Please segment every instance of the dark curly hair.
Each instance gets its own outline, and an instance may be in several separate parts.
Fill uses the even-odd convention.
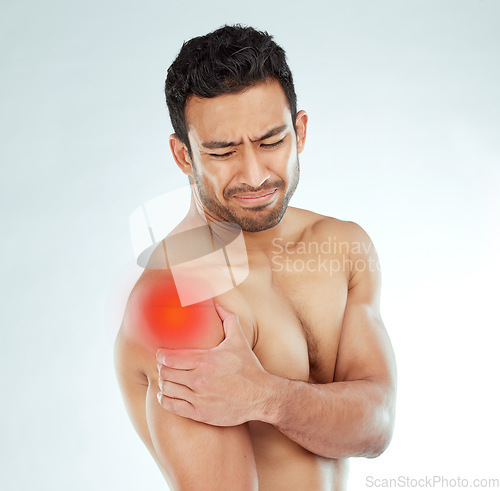
[[[193,95],[206,98],[212,98],[223,94],[236,93],[261,81],[276,79],[283,89],[288,101],[294,128],[297,109],[296,97],[291,70],[287,64],[284,50],[274,42],[273,37],[266,32],[259,31],[251,27],[244,27],[240,25],[226,25],[206,35],[194,38],[184,43],[177,57],[168,70],[165,85],[165,93],[171,121],[175,132],[191,153],[188,139],[185,112],[187,100]]]

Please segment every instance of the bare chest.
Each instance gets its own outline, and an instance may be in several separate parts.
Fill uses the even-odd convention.
[[[267,266],[252,269],[248,279],[243,283],[239,289],[255,318],[256,331],[254,351],[265,369],[271,373],[291,379],[307,381],[315,383],[327,383],[333,381],[337,353],[343,317],[347,296],[347,283],[344,274],[327,274],[314,270],[309,271],[301,268],[301,264],[297,262],[295,269],[290,262],[288,270],[277,271]]]

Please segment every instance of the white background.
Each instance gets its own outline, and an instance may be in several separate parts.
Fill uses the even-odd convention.
[[[383,315],[397,355],[399,370],[398,416],[393,442],[385,454],[376,460],[354,459],[351,468],[351,490],[367,489],[368,479],[441,475],[448,478],[498,477],[498,345],[500,141],[499,137],[500,3],[494,0],[386,0],[279,2],[190,1],[189,5],[164,1],[18,1],[3,4],[0,15],[1,57],[1,186],[0,483],[1,490],[116,490],[125,491],[165,489],[162,477],[128,421],[114,377],[111,349],[121,314],[119,305],[135,272],[128,228],[129,213],[142,203],[186,183],[169,154],[168,137],[171,130],[162,94],[165,71],[186,39],[235,21],[268,30],[286,50],[295,78],[300,108],[307,109],[310,119],[307,147],[301,158],[302,178],[293,204],[361,224],[376,242],[383,270]]]

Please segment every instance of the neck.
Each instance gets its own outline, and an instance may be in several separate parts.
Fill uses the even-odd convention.
[[[288,220],[287,215],[289,214],[287,210],[279,223],[273,227],[260,232],[244,232],[244,236],[248,254],[259,253],[265,253],[267,256],[274,248],[273,244],[276,239],[282,240],[286,233]]]

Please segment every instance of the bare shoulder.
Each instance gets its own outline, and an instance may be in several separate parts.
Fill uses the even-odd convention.
[[[125,370],[130,373],[134,369],[144,373],[147,371],[145,367],[150,364],[148,361],[154,353],[154,346],[144,335],[144,327],[141,319],[143,315],[145,298],[147,298],[148,292],[152,291],[162,276],[166,277],[166,271],[154,270],[145,270],[137,281],[130,293],[128,299],[123,316],[121,326],[115,342],[115,358],[116,368],[118,372]]]
[[[302,240],[332,240],[347,243],[351,245],[351,249],[357,244],[363,243],[366,244],[371,244],[371,239],[363,228],[357,222],[342,220],[337,218],[319,214],[308,210],[293,208],[293,218],[295,223],[301,223],[301,228]]]
[[[117,341],[117,345],[126,341],[128,345],[133,345],[135,351],[141,352],[148,357],[154,357],[158,348],[210,348],[220,343],[223,337],[223,332],[220,320],[211,300],[204,301],[182,307],[174,278],[171,269],[146,268],[130,293]]]
[[[127,409],[136,428],[141,437],[150,449],[149,434],[142,416],[140,407],[145,398],[145,392],[155,373],[155,343],[143,321],[145,309],[149,298],[159,283],[163,281],[168,281],[167,271],[153,270],[145,270],[130,293],[128,299],[120,328],[115,341],[114,349],[115,371]]]

